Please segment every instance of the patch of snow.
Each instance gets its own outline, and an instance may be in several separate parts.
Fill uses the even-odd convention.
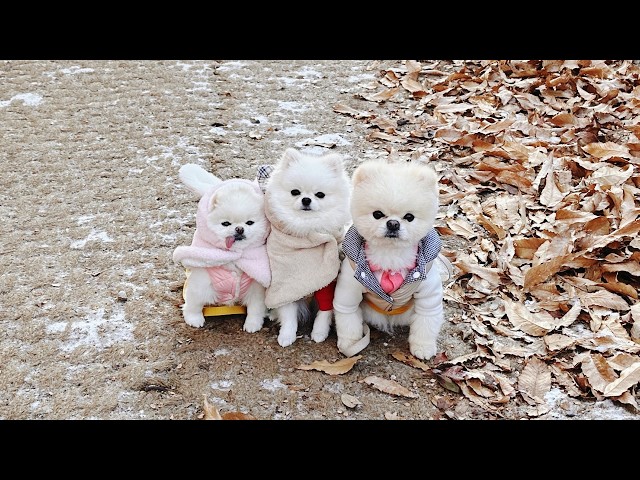
[[[292,86],[298,83],[299,83],[300,80],[299,79],[295,79],[288,77],[279,77],[276,79],[282,82],[287,86]]]
[[[559,388],[553,388],[545,395],[544,399],[551,410],[543,417],[554,419],[579,419],[586,418],[580,410],[582,406],[577,400],[573,399]],[[609,399],[596,402],[591,405],[589,419],[629,420],[634,419],[638,420],[638,415],[628,411],[622,404],[617,404]]]
[[[60,72],[66,75],[73,75],[83,73],[90,73],[94,72],[94,69],[90,68],[82,68],[79,66],[74,66],[65,69],[61,69]]]
[[[70,329],[69,338],[65,344],[61,345],[61,350],[65,352],[70,352],[79,347],[85,345],[90,345],[97,348],[105,348],[115,344],[121,341],[133,341],[133,326],[129,323],[125,321],[125,314],[122,306],[114,305],[114,312],[111,317],[105,318],[105,308],[98,308],[97,310],[88,312],[84,319],[70,323]],[[61,325],[57,325],[55,329],[60,329]]]
[[[182,71],[188,71],[195,65],[193,64],[189,64],[181,62],[177,62],[176,65],[179,67],[181,67]]]
[[[253,78],[252,76],[241,75],[233,73],[234,74],[230,74],[229,77],[231,79],[238,80],[238,79],[244,82],[250,81],[254,79]],[[250,95],[250,91],[246,94]]]
[[[171,146],[161,145],[157,147],[163,151],[160,157],[156,155],[148,157],[143,157],[147,164],[152,166],[157,170],[164,170],[164,167],[155,164],[160,158],[165,159],[170,159],[173,166],[177,167],[181,166],[181,162],[184,156],[184,152],[175,153],[178,148],[186,151],[187,155],[192,155],[198,157],[200,156],[200,150],[197,146],[190,144],[189,140],[184,137],[180,137],[176,145]]]
[[[32,93],[24,93],[22,94],[18,94],[13,96],[10,100],[6,101],[0,101],[0,107],[5,107],[9,105],[14,101],[22,101],[24,105],[29,106],[35,106],[39,105],[42,101],[42,96],[38,94]]]
[[[280,379],[274,379],[270,380],[266,379],[261,382],[262,389],[263,388],[272,392],[278,389],[284,388],[288,388],[284,385]]]
[[[310,67],[306,66],[292,73],[302,78],[281,77],[277,77],[276,80],[284,83],[285,85],[290,86],[296,85],[302,88],[306,87],[310,81],[311,81],[323,78],[323,74],[316,70]]]
[[[106,243],[112,242],[114,241],[106,232],[98,230],[94,228],[85,239],[81,240],[77,240],[71,243],[70,246],[71,249],[79,249],[84,247],[87,242],[94,240],[99,240]]]
[[[347,80],[351,83],[354,83],[362,81],[371,80],[375,80],[376,78],[374,74],[370,73],[365,73],[359,75],[349,76]]]
[[[240,69],[248,65],[247,64],[246,62],[232,61],[230,62],[226,62],[222,65],[218,66],[217,71],[228,71]]]
[[[214,405],[224,407],[228,408],[228,403],[225,399],[218,397],[214,397],[212,398],[208,398],[208,402],[211,404],[216,404]]]
[[[225,135],[227,134],[223,127],[214,127],[209,130],[209,133],[211,133],[224,136]]]
[[[164,234],[160,235],[160,240],[162,244],[166,245],[170,245],[174,244],[177,240],[178,236],[176,232],[172,234]]]
[[[221,348],[214,351],[213,354],[215,357],[220,356],[229,355],[230,353],[229,349]]]
[[[339,134],[326,134],[314,138],[305,140],[306,143],[312,145],[316,144],[321,145],[329,145],[334,144],[337,146],[347,146],[353,144],[346,140]]]
[[[278,133],[281,133],[287,136],[293,136],[307,134],[312,134],[316,132],[312,131],[311,131],[301,126],[293,126],[291,127],[287,127],[278,131]]]
[[[212,389],[217,390],[229,391],[233,384],[233,382],[228,380],[222,380],[224,381],[217,382],[213,382],[209,385]]]
[[[194,81],[192,82],[195,86],[196,87],[190,89],[186,89],[186,91],[192,92],[197,91],[205,91],[209,92],[212,91],[212,90],[209,83],[207,82],[200,82]]]
[[[268,118],[265,116],[255,116],[254,118],[253,116],[253,121],[248,119],[243,119],[236,122],[238,123],[248,125],[253,127],[259,125],[265,125],[269,124]],[[256,119],[259,122],[255,122]]]
[[[84,215],[79,217],[78,216],[77,223],[78,225],[82,225],[86,223],[88,223],[95,218],[95,215]]]
[[[55,322],[47,325],[45,329],[46,333],[48,334],[52,334],[59,333],[63,332],[68,324],[69,323],[65,321],[61,321],[59,322]]]
[[[311,67],[307,66],[305,66],[295,72],[293,72],[301,76],[306,79],[313,78],[322,78],[323,76],[324,75]]]
[[[309,109],[309,106],[301,104],[301,103],[293,101],[278,101],[278,108],[288,111],[295,112],[303,112]]]

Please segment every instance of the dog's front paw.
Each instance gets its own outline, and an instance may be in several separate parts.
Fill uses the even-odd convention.
[[[423,360],[427,360],[433,357],[437,352],[437,347],[436,342],[425,342],[427,343],[410,342],[409,346],[411,354],[417,358]]]
[[[316,326],[315,323],[311,333],[311,338],[317,343],[325,341],[328,337],[330,330],[330,325],[324,325]]]
[[[345,355],[349,357],[354,355],[359,352],[355,351],[358,350],[357,345],[363,338],[351,338],[339,337],[337,343],[338,350]]]
[[[313,328],[311,333],[311,337],[314,341],[318,343],[322,342],[327,339],[330,331],[331,326],[332,314],[332,310],[327,311],[319,311],[316,316],[314,321]]]
[[[291,331],[282,327],[278,336],[278,342],[280,346],[285,347],[289,346],[295,342],[296,338],[296,331]]]
[[[247,316],[243,325],[243,330],[250,333],[254,333],[259,331],[263,327],[264,318],[261,316]]]
[[[193,313],[184,313],[184,319],[187,324],[193,327],[199,328],[204,326],[205,322],[205,318],[203,314]]]

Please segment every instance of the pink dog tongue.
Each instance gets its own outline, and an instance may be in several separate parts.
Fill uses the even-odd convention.
[[[232,246],[235,241],[235,237],[233,235],[231,236],[227,236],[225,239],[226,248],[228,249]]]

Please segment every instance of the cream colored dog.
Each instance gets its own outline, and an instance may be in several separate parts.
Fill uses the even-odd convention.
[[[429,359],[437,353],[437,339],[444,320],[442,278],[434,263],[440,252],[441,242],[434,225],[439,203],[436,173],[429,167],[420,163],[388,163],[381,161],[369,161],[357,167],[352,176],[351,212],[353,223],[346,235],[342,247],[345,254],[338,279],[333,303],[339,351],[348,356],[354,355],[369,343],[369,324],[382,331],[391,333],[395,327],[409,326],[409,350],[418,359]]]
[[[193,327],[202,327],[205,323],[203,306],[243,305],[247,307],[247,315],[242,329],[251,333],[261,330],[267,311],[264,301],[266,288],[271,280],[268,256],[266,250],[266,239],[271,228],[264,212],[264,196],[258,182],[241,179],[222,180],[195,164],[186,164],[180,168],[179,177],[189,189],[200,196],[196,217],[196,229],[190,246],[178,246],[173,252],[173,260],[186,268],[189,273],[184,292],[183,316],[186,323]]]
[[[335,153],[315,155],[288,148],[279,160],[265,186],[265,213],[271,224],[271,232],[267,240],[267,250],[271,267],[272,281],[266,292],[265,304],[273,312],[271,317],[280,324],[278,343],[283,347],[291,345],[296,339],[298,325],[313,317],[312,339],[317,342],[325,341],[329,333],[333,318],[333,292],[340,265],[340,244],[350,221],[349,210],[350,184],[344,168],[342,156]]]

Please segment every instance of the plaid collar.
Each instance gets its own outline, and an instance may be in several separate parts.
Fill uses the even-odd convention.
[[[365,287],[389,303],[393,303],[393,298],[382,289],[375,275],[371,270],[366,259],[364,246],[365,244],[364,238],[358,232],[353,224],[348,230],[342,245],[343,250],[348,257],[355,262],[355,270],[354,277]],[[436,230],[432,228],[419,242],[416,263],[416,267],[408,272],[400,288],[405,284],[424,280],[429,270],[430,264],[439,254],[441,247],[441,240]]]

